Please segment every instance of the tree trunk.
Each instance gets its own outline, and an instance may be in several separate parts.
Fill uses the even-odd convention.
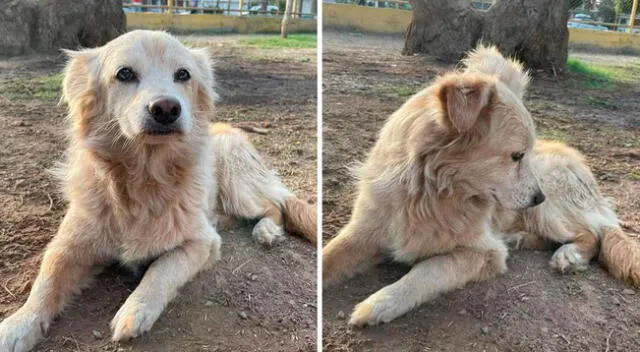
[[[447,61],[456,61],[462,57],[466,51],[475,46],[481,34],[482,26],[482,14],[471,7],[470,0],[411,0],[413,14],[411,23],[405,34],[405,45],[403,51],[403,55],[412,55],[416,53],[423,53],[433,55]]]
[[[93,47],[102,45],[126,31],[126,20],[122,7],[122,0],[86,0],[82,1],[68,0],[11,0],[0,9],[0,55],[20,55],[33,52],[53,52],[62,48],[73,49],[80,47]]]
[[[569,4],[567,0],[508,1],[503,0],[496,3],[486,14],[484,28],[482,36],[483,42],[497,45],[503,54],[513,56],[524,62],[527,67],[560,73],[565,71],[567,61],[569,32],[567,26],[569,14]]]
[[[474,48],[478,43],[495,44],[503,54],[518,57],[528,68],[545,70],[560,73],[565,72],[568,52],[568,33],[567,24],[569,13],[569,0],[530,0],[526,1],[508,0],[499,0],[485,13],[473,9],[468,0],[412,0],[413,14],[411,23],[405,35],[405,46],[402,54],[426,53],[447,61],[456,61],[462,58],[465,52]]]
[[[288,35],[288,26],[291,16],[291,12],[293,4],[293,0],[286,0],[285,11],[281,24],[281,38],[282,38],[286,39]]]

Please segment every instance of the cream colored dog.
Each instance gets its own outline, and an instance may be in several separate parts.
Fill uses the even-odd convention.
[[[439,78],[429,87],[413,96],[388,120],[367,160],[359,170],[358,194],[349,224],[325,246],[323,253],[323,277],[325,287],[349,277],[376,263],[387,254],[398,261],[413,264],[413,268],[403,278],[373,294],[355,308],[348,323],[358,326],[390,321],[440,294],[506,272],[507,242],[513,242],[520,247],[537,247],[542,238],[564,243],[553,255],[550,265],[564,272],[585,269],[587,263],[595,256],[602,240],[601,259],[617,277],[640,283],[640,252],[637,245],[623,235],[609,201],[600,195],[595,180],[580,153],[558,142],[536,141],[533,120],[521,101],[530,79],[518,62],[506,59],[494,48],[480,47],[466,58],[464,72],[454,72]]]
[[[91,277],[93,269],[117,261],[130,265],[151,263],[138,286],[112,319],[113,340],[123,340],[137,336],[149,330],[181,286],[194,276],[210,257],[213,262],[220,257],[220,237],[216,231],[216,204],[218,212],[245,218],[259,219],[252,233],[258,242],[269,244],[283,237],[283,226],[310,239],[315,240],[315,217],[313,208],[296,198],[262,162],[256,151],[241,132],[226,125],[210,125],[215,95],[211,61],[205,49],[187,49],[178,40],[163,32],[133,31],[113,40],[104,47],[69,53],[71,59],[66,67],[63,88],[64,101],[68,104],[71,124],[70,145],[65,163],[57,171],[70,205],[56,236],[47,247],[38,277],[24,306],[0,323],[0,351],[18,352],[30,350],[46,332],[52,320],[72,295]]]

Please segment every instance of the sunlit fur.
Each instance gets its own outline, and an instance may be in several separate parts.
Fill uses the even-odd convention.
[[[128,266],[151,263],[140,283],[116,314],[111,323],[114,340],[126,340],[149,330],[180,287],[195,275],[207,261],[214,262],[220,258],[220,238],[216,230],[216,204],[229,215],[260,220],[253,234],[259,242],[270,244],[283,237],[283,218],[305,219],[313,222],[313,233],[304,234],[307,238],[315,237],[315,218],[310,220],[311,206],[288,209],[287,203],[299,201],[264,164],[245,136],[228,125],[210,126],[215,101],[214,80],[209,54],[203,49],[189,49],[165,32],[132,31],[99,48],[68,53],[70,58],[64,72],[63,99],[69,108],[70,142],[66,157],[53,173],[61,180],[69,207],[57,234],[47,247],[38,277],[24,306],[0,324],[0,351],[29,351],[46,332],[52,320],[72,295],[91,277],[92,269],[116,261]],[[174,133],[163,135],[152,134],[145,127],[151,117],[147,108],[150,102],[158,97],[169,97],[178,101],[182,108]],[[136,82],[122,82],[115,79],[117,71],[124,66],[131,67],[137,74]],[[181,68],[190,71],[191,79],[185,82],[174,80],[174,73]],[[287,214],[291,209],[303,214]],[[301,224],[307,231],[312,225]]]
[[[607,199],[601,197],[584,158],[576,151],[558,142],[536,142],[534,124],[521,99],[530,78],[518,62],[506,59],[494,48],[481,47],[469,54],[463,71],[453,72],[437,79],[427,88],[411,98],[389,118],[364,164],[358,170],[358,193],[350,221],[323,249],[323,285],[327,287],[364,270],[387,255],[398,261],[414,264],[412,270],[398,281],[373,294],[355,308],[349,323],[357,326],[390,321],[440,294],[479,280],[484,280],[506,271],[507,242],[539,243],[530,239],[534,235],[562,242],[573,242],[558,249],[551,264],[560,270],[579,269],[597,253],[598,237],[606,227],[617,228],[617,220]],[[541,191],[547,196],[547,201],[533,208],[531,199]],[[522,160],[515,162],[511,156],[517,152],[524,153]]]

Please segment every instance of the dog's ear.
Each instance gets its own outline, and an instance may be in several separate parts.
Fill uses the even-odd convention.
[[[96,48],[79,51],[63,50],[69,59],[64,70],[63,89],[62,100],[71,106],[82,94],[91,89],[97,79],[97,62],[98,56]]]
[[[495,46],[485,46],[481,44],[474,50],[468,53],[467,57],[463,61],[466,73],[481,73],[492,76],[495,76],[508,87],[518,97],[522,100],[530,81],[530,74],[525,70],[520,62],[511,58],[507,59],[501,54]]]
[[[64,51],[69,58],[69,60],[64,70],[64,77],[62,87],[62,101],[66,102],[69,110],[69,114],[72,119],[74,130],[82,135],[87,135],[92,117],[97,115],[98,91],[98,53],[97,49],[88,49],[80,51]]]
[[[473,127],[485,108],[489,106],[492,97],[495,93],[495,81],[489,77],[480,75],[454,74],[444,77],[440,83],[439,92],[439,98],[443,107],[446,117],[451,126],[459,133],[464,133],[468,131]]]
[[[215,86],[215,82],[213,70],[213,61],[207,48],[198,48],[194,49],[190,49],[194,57],[200,72],[199,76],[201,80],[198,87],[197,96],[198,111],[208,112],[212,111],[214,104],[218,99],[218,97],[214,90]]]

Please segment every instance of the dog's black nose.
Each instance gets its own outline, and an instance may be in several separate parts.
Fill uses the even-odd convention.
[[[179,117],[181,112],[181,108],[180,104],[177,100],[169,98],[161,98],[151,102],[148,106],[148,110],[152,117],[159,123],[165,125],[170,124],[176,121]]]
[[[536,206],[544,202],[546,198],[546,196],[540,191],[538,191],[533,197],[531,203],[531,207]]]

